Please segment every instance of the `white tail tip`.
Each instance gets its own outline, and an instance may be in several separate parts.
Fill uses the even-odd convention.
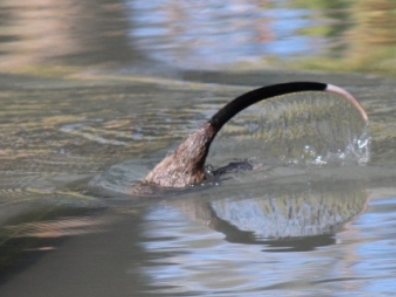
[[[362,117],[365,121],[366,122],[368,122],[368,117],[366,112],[363,107],[357,99],[351,94],[347,91],[337,86],[329,84],[327,84],[326,91],[336,93],[343,96],[344,97],[356,107],[359,111]]]

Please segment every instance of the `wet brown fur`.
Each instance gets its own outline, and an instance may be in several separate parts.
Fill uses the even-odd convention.
[[[157,165],[142,181],[143,184],[153,184],[164,187],[184,187],[188,185],[200,183],[206,178],[205,168],[204,167],[210,144],[217,133],[210,123],[205,123],[200,129],[189,136],[173,153],[168,156]]]

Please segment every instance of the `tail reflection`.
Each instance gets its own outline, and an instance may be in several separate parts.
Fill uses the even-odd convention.
[[[265,187],[265,193],[262,193],[264,188],[248,189],[230,192],[229,198],[206,200],[189,199],[175,202],[177,206],[191,218],[207,225],[211,228],[225,234],[226,241],[241,243],[264,243],[278,251],[283,249],[302,250],[309,250],[319,246],[331,245],[335,243],[334,235],[355,219],[366,207],[368,198],[366,194],[356,183],[341,184],[338,181],[336,185],[330,183],[305,186],[300,185],[286,190],[276,187]]]

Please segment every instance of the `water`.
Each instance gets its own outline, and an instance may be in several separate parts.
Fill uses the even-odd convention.
[[[364,11],[376,9],[385,17],[392,8],[389,2],[356,4],[338,2],[339,7],[325,7],[319,2],[303,5],[293,1],[228,3],[221,6],[211,1],[204,9],[200,3],[134,2],[108,2],[97,5],[85,1],[78,5],[66,1],[63,6],[4,2],[0,6],[2,37],[0,41],[0,63],[4,72],[0,76],[0,286],[1,296],[295,296],[393,296],[395,289],[394,247],[395,243],[396,175],[394,78],[370,75],[392,69],[388,40],[393,39],[385,23],[369,27],[379,32],[377,42],[362,33],[371,19]],[[216,169],[236,160],[248,160],[254,170],[235,170],[201,186],[143,196],[131,195],[131,189],[155,164],[229,100],[257,86],[293,80],[319,80],[342,86],[359,98],[367,111],[370,121],[366,127],[354,108],[338,97],[315,93],[287,96],[259,104],[243,112],[227,125],[213,145],[207,163]],[[293,70],[297,61],[299,68],[316,64],[318,58],[327,70],[335,65],[368,73],[336,73]],[[266,24],[258,34],[243,15]],[[378,63],[370,65],[368,55],[358,49],[369,46]],[[43,24],[51,28],[51,33],[39,38]],[[62,11],[62,18],[52,17],[43,23],[43,15],[57,15],[56,11]],[[219,47],[223,53],[221,59],[213,58]],[[294,65],[284,70],[283,58]],[[354,38],[342,39],[346,32]],[[68,45],[54,48],[47,44]]]

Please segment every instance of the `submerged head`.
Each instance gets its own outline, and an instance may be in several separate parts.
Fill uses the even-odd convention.
[[[315,82],[290,82],[292,83],[275,84],[250,91],[236,98],[227,104],[222,108],[207,122],[202,127],[192,134],[171,154],[164,158],[142,181],[142,183],[164,187],[185,187],[189,185],[200,183],[206,179],[206,175],[204,167],[206,159],[211,143],[224,124],[241,111],[253,104],[263,100],[290,93],[306,91],[326,91],[338,94],[342,96],[348,101],[353,104],[360,113],[364,121],[368,123],[368,117],[363,107],[355,97],[345,90],[334,85]]]

